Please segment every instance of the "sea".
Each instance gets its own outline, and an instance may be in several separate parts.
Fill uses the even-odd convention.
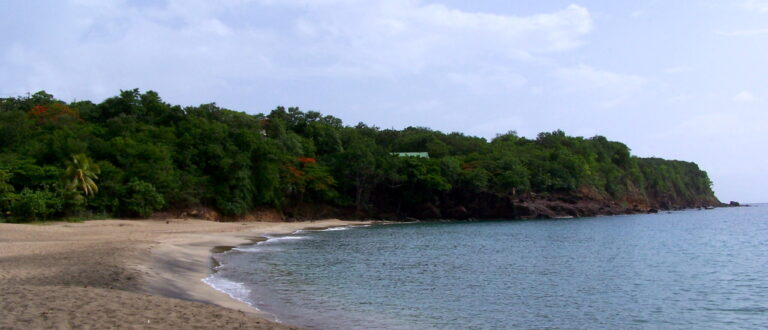
[[[768,329],[768,204],[756,204],[748,207],[677,211],[654,214],[547,220],[523,220],[424,222],[298,231],[289,235],[274,235],[259,243],[241,246],[213,256],[218,264],[206,283],[273,316],[280,322],[312,329],[503,329],[532,328],[575,329]]]

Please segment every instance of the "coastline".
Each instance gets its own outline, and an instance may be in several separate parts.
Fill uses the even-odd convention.
[[[368,224],[373,221],[350,221],[332,220],[280,223],[262,222],[222,223],[199,220],[169,219],[165,220],[98,220],[79,223],[15,224],[0,223],[0,312],[0,328],[20,329],[33,328],[191,328],[294,329],[288,325],[272,322],[274,318],[207,285],[202,280],[211,274],[211,256],[215,247],[225,245],[233,246],[247,243],[258,236],[293,232],[300,229]]]
[[[149,293],[180,299],[207,303],[252,314],[272,321],[279,322],[274,314],[265,312],[218,289],[204,281],[212,275],[213,267],[212,259],[216,249],[222,247],[234,247],[255,242],[265,235],[274,235],[289,234],[299,230],[366,225],[374,223],[374,221],[345,221],[334,219],[296,222],[264,223],[259,227],[233,232],[175,235],[161,239],[151,251],[152,255],[151,265],[146,271],[146,289]],[[245,227],[249,223],[240,223]]]

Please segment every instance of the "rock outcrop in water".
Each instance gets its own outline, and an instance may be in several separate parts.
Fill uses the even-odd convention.
[[[288,220],[297,220],[316,219],[332,217],[353,219],[364,218],[374,218],[392,220],[457,220],[480,219],[537,219],[583,217],[610,215],[656,213],[660,210],[678,210],[695,208],[708,209],[715,207],[738,206],[738,203],[723,204],[711,193],[697,196],[681,197],[674,194],[644,194],[638,193],[619,199],[614,199],[584,187],[578,191],[549,193],[529,193],[517,195],[504,195],[485,192],[475,192],[458,189],[434,196],[432,201],[404,208],[402,201],[383,194],[376,194],[373,199],[375,207],[372,211],[362,212],[349,208],[343,208],[314,204],[303,204],[284,209]]]
[[[679,200],[664,198],[655,199],[651,198],[640,198],[616,200],[589,195],[585,195],[578,192],[546,194],[526,194],[518,196],[500,195],[487,193],[471,194],[465,194],[459,191],[454,191],[442,196],[432,203],[422,204],[406,210],[402,210],[400,214],[385,211],[377,214],[367,214],[368,216],[393,220],[406,218],[425,219],[452,219],[456,220],[477,219],[526,219],[561,218],[646,213],[656,213],[660,210],[676,210],[692,208],[708,208],[726,206],[713,197],[703,197],[699,199]]]

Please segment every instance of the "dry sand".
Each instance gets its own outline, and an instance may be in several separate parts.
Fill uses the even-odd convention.
[[[208,286],[201,281],[211,273],[211,249],[217,246],[243,244],[263,234],[289,233],[299,229],[329,227],[370,223],[333,220],[285,223],[254,222],[250,223],[221,223],[197,220],[148,220],[144,221],[102,220],[82,223],[57,223],[41,225],[0,224],[0,329],[71,328],[90,328],[223,329],[243,328],[252,329],[288,329],[292,327],[270,321],[271,317]]]

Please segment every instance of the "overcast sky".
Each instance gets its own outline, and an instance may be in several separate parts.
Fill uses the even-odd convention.
[[[724,201],[768,202],[768,0],[634,1],[596,0],[577,1],[339,0],[228,0],[108,1],[104,0],[0,1],[0,98],[45,90],[66,101],[88,99],[99,102],[126,89],[156,90],[168,103],[186,105],[216,102],[221,106],[251,113],[267,112],[278,105],[295,106],[337,116],[350,125],[361,121],[384,128],[419,126],[486,137],[512,130],[530,138],[542,131],[562,129],[571,135],[587,136],[600,135],[626,143],[636,155],[695,161],[712,177],[716,194]]]

